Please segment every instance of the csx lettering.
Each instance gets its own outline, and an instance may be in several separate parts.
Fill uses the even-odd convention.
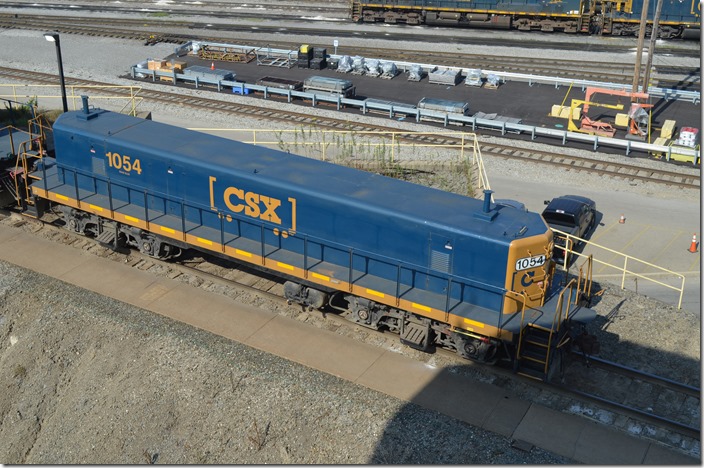
[[[228,187],[224,192],[224,201],[227,207],[232,211],[236,213],[241,213],[244,209],[244,215],[269,221],[276,224],[281,224],[281,218],[277,215],[276,210],[281,204],[281,200],[265,196],[252,192],[244,192],[244,190],[233,187]],[[238,200],[245,203],[237,203]]]

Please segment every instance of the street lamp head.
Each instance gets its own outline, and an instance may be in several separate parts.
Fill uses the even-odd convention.
[[[50,42],[58,42],[59,38],[59,36],[58,32],[47,32],[43,34],[46,40]]]

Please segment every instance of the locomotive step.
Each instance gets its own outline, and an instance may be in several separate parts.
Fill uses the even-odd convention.
[[[421,324],[409,321],[404,324],[401,332],[400,341],[405,344],[415,349],[421,350],[425,350],[429,348],[428,338],[429,328],[427,324]]]
[[[112,245],[114,242],[116,236],[114,230],[110,229],[106,230],[104,230],[101,234],[96,237],[96,239],[99,243],[107,245]]]

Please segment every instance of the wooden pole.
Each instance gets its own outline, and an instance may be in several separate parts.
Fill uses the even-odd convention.
[[[635,65],[632,92],[635,93],[639,91],[638,87],[640,79],[640,71],[642,60],[642,56],[647,20],[647,16],[649,4],[649,0],[643,0],[639,32],[638,43],[636,55],[636,61]]]
[[[652,27],[648,52],[648,58],[644,73],[643,86],[643,92],[648,93],[649,82],[653,59],[654,58],[656,42],[658,34],[659,21],[663,4],[663,0],[658,0]]]

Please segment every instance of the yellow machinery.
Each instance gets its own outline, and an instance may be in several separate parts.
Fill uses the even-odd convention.
[[[608,104],[603,104],[574,99],[571,101],[570,112],[568,118],[568,130],[571,131],[592,134],[609,137],[614,137],[616,130],[611,124],[593,120],[586,115],[586,111],[590,105],[596,107],[601,107],[618,110],[623,110],[623,104],[612,105]],[[579,127],[574,123],[573,116],[574,109],[580,105],[584,105],[581,122]]]

